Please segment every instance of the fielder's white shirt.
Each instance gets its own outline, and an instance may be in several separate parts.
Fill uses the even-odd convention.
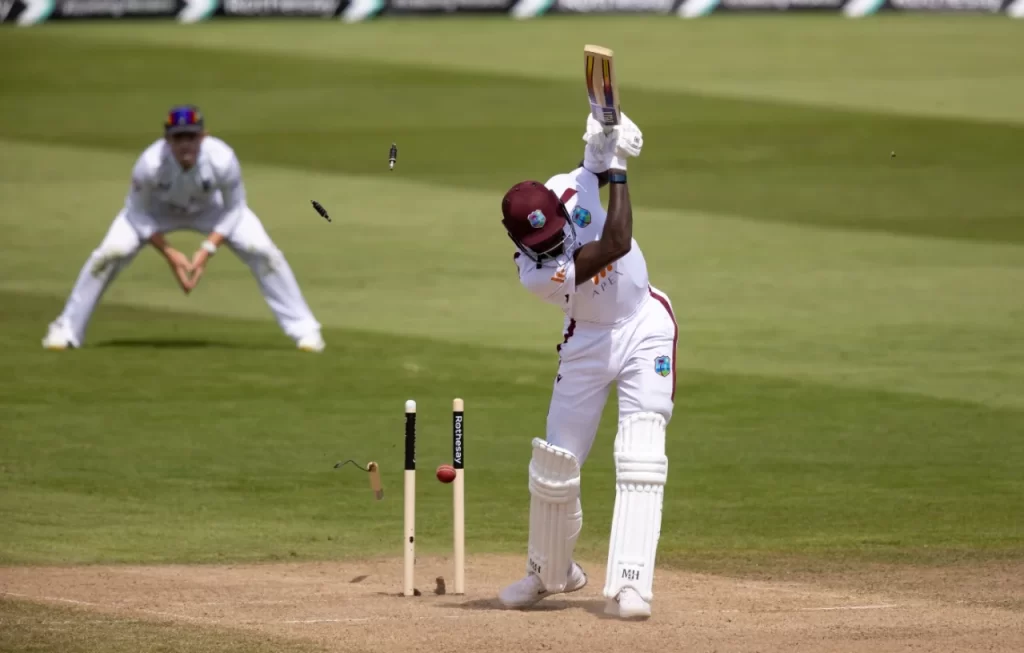
[[[233,149],[221,139],[207,135],[202,141],[196,163],[186,172],[174,158],[166,140],[162,138],[150,145],[137,159],[132,172],[132,186],[126,198],[126,217],[145,239],[170,223],[186,229],[200,216],[209,216],[211,212],[218,214],[212,231],[227,236],[231,233],[243,214],[246,203],[246,195],[239,161]]]
[[[526,256],[519,255],[515,257],[519,270],[520,281],[528,290],[545,301],[561,307],[567,318],[579,322],[610,326],[623,322],[634,314],[650,294],[649,277],[645,259],[636,240],[632,240],[631,251],[607,267],[596,276],[576,286],[576,273],[573,252],[587,243],[599,240],[604,228],[607,215],[602,205],[597,176],[582,167],[572,172],[556,175],[544,184],[562,199],[576,230],[577,242],[573,251],[564,252],[554,260],[548,260],[540,267]]]

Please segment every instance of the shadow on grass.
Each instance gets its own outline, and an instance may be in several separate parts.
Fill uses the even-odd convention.
[[[97,348],[184,349],[222,349],[274,351],[285,349],[280,346],[268,346],[264,344],[234,342],[196,338],[140,338],[136,339],[124,338],[119,338],[96,343],[92,346]]]

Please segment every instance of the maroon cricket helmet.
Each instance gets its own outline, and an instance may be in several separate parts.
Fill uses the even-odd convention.
[[[575,240],[575,232],[564,204],[554,192],[538,181],[523,181],[513,186],[504,196],[502,202],[502,222],[509,236],[521,251],[533,260],[539,263],[542,257],[551,257],[555,251],[568,251]],[[566,233],[565,225],[569,225],[569,233]]]

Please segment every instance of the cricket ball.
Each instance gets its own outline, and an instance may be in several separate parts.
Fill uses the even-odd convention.
[[[436,473],[437,479],[443,483],[450,483],[456,478],[456,471],[451,465],[443,464],[437,468]]]

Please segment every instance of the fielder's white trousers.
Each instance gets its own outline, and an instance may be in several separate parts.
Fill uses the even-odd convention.
[[[129,265],[154,232],[165,233],[182,230],[196,231],[208,236],[220,217],[220,212],[212,212],[185,220],[172,218],[155,220],[155,229],[142,232],[132,225],[123,209],[115,218],[102,242],[82,268],[58,321],[69,329],[76,347],[82,346],[90,319],[101,297],[118,274]],[[320,326],[307,304],[287,260],[270,238],[258,217],[246,206],[243,216],[232,233],[225,240],[225,244],[249,267],[258,283],[263,296],[284,333],[294,341],[319,332]],[[104,261],[109,262],[99,274],[94,274],[94,265]],[[208,283],[210,261],[202,283]]]
[[[614,384],[617,388],[619,421],[637,412],[654,412],[662,414],[668,423],[672,418],[676,380],[676,352],[678,329],[671,303],[666,295],[652,288],[642,305],[631,318],[621,324],[609,327],[569,321],[559,348],[560,359],[547,419],[546,441],[573,452],[582,467],[590,452],[609,393]]]

